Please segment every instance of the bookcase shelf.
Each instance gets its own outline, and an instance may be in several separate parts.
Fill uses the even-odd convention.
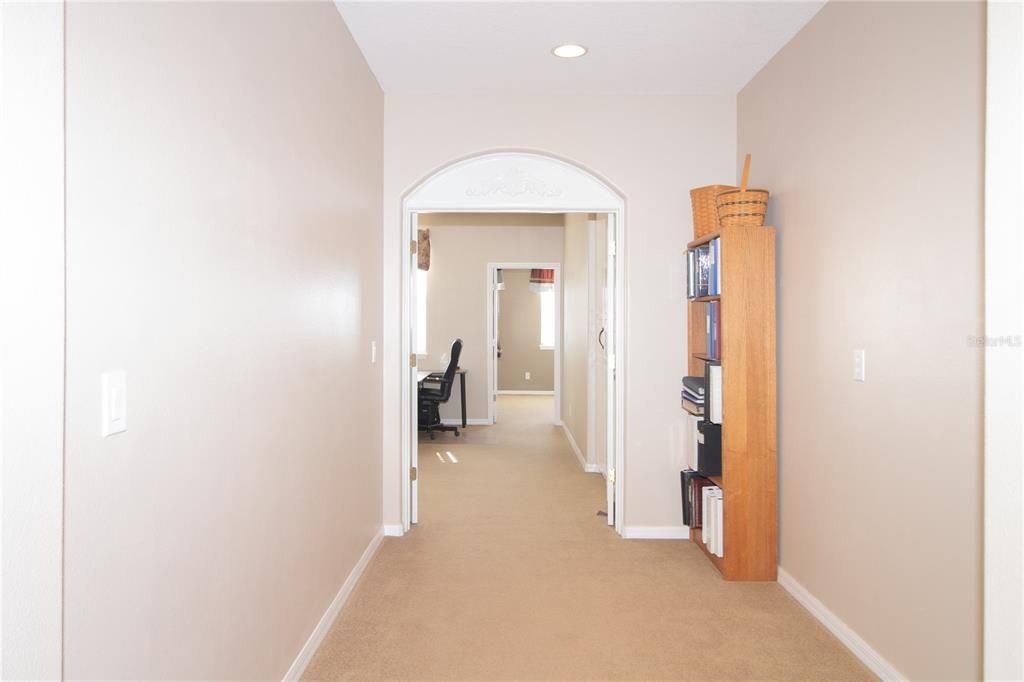
[[[775,229],[771,227],[724,227],[689,243],[688,250],[720,237],[719,264],[721,280],[721,294],[688,299],[688,375],[703,376],[706,362],[719,362],[722,367],[722,474],[709,479],[723,491],[724,557],[712,555],[701,540],[701,528],[691,529],[690,537],[729,581],[775,581],[777,572],[776,353],[775,292]],[[706,338],[705,310],[711,301],[718,301],[719,358],[709,357]]]
[[[687,250],[689,250],[701,245],[705,244],[721,236],[722,232],[720,231],[716,231],[704,235],[688,243]]]

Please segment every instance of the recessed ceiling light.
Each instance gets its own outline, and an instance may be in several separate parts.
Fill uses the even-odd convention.
[[[583,56],[587,53],[587,48],[581,45],[575,44],[564,44],[553,49],[553,54],[559,57],[566,58],[575,58]]]

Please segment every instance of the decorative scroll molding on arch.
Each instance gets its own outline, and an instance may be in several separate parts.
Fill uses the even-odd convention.
[[[581,168],[556,157],[536,152],[509,151],[481,154],[461,160],[441,169],[423,181],[407,194],[404,201],[407,211],[455,211],[472,209],[478,211],[534,211],[538,212],[613,211],[622,209],[624,201],[620,193],[596,176]],[[453,204],[453,197],[458,197],[465,208]]]

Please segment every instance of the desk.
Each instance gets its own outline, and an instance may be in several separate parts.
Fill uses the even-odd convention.
[[[461,422],[462,428],[466,428],[467,424],[466,397],[466,369],[458,368],[455,373],[459,376],[460,388]],[[432,375],[441,375],[444,373],[439,371],[435,372],[422,370],[417,370],[417,381],[418,385],[423,383],[423,381]]]

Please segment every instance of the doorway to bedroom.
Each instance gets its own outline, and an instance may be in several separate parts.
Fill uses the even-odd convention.
[[[523,413],[522,407],[528,405],[532,408],[526,411],[554,425],[560,425],[562,358],[561,314],[564,306],[561,295],[561,262],[541,263],[489,263],[487,285],[490,301],[488,312],[488,346],[490,353],[488,368],[492,401],[490,419],[495,424],[502,416],[502,406],[516,403],[516,413]],[[518,401],[502,400],[503,397],[518,396]]]

